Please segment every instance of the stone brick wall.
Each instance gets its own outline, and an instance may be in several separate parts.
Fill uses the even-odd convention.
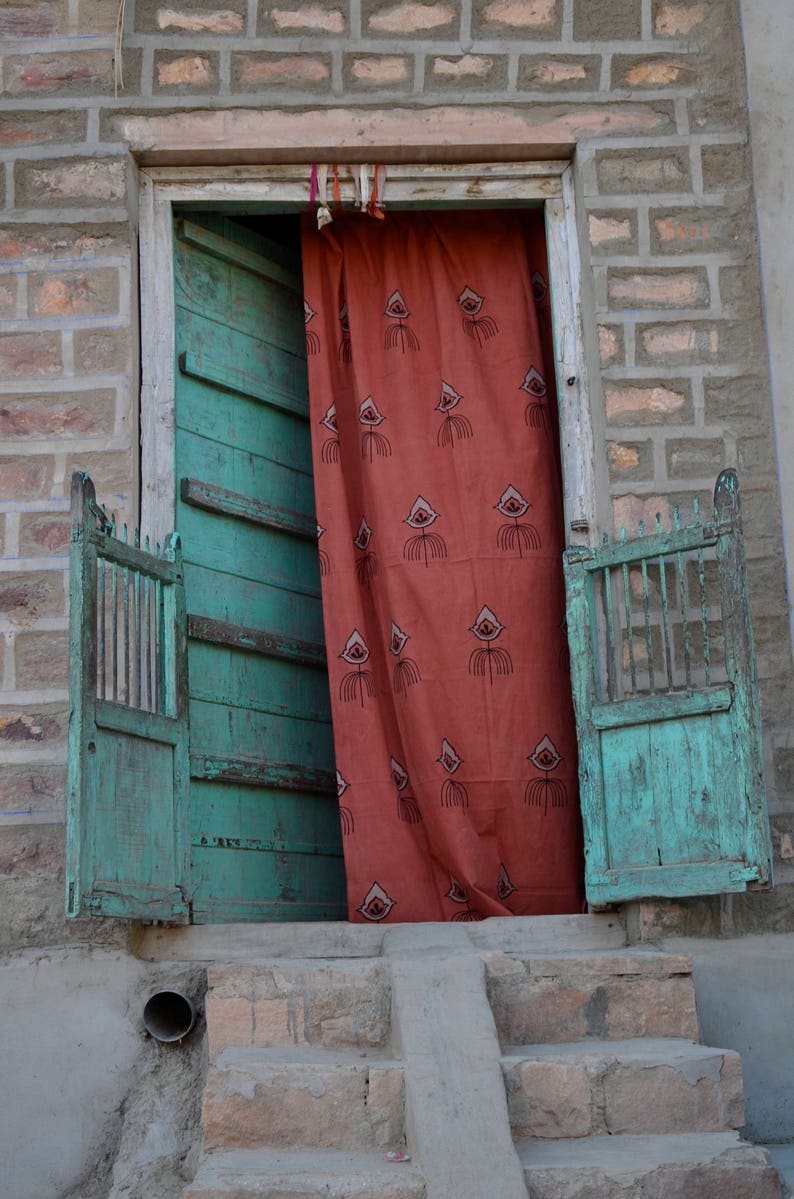
[[[589,332],[601,358],[593,364],[592,399],[606,436],[599,445],[617,525],[635,526],[696,493],[707,503],[717,470],[731,464],[741,469],[771,796],[776,811],[794,811],[793,691],[772,417],[762,316],[738,0],[241,0],[126,0],[121,59],[113,52],[118,0],[8,0],[0,10],[2,86],[0,98],[0,529],[0,745],[6,763],[0,776],[0,876],[12,887],[57,874],[61,853],[66,724],[68,479],[75,466],[90,470],[105,501],[133,519],[137,483],[136,160],[129,143],[200,160],[204,137],[267,162],[269,146],[298,128],[319,130],[341,160],[368,157],[355,143],[386,129],[393,144],[411,140],[421,118],[424,159],[476,156],[525,158],[528,146],[573,159],[580,210]]]

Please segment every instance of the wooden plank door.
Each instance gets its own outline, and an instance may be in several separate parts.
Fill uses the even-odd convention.
[[[734,471],[724,471],[716,482],[714,519],[682,529],[676,512],[674,530],[608,544],[594,550],[572,549],[565,556],[571,666],[579,741],[581,802],[585,836],[587,900],[597,905],[645,896],[684,896],[733,891],[771,884],[771,850],[762,772],[760,725],[741,528],[738,479]]]
[[[112,519],[98,506],[92,481],[78,472],[72,476],[72,522],[70,592],[70,700],[66,873],[67,888],[66,911],[69,917],[108,916],[186,922],[189,914],[189,869],[187,847],[188,758],[185,611],[181,555],[177,536],[164,549],[140,547],[136,535],[117,537]]]
[[[177,222],[174,238],[177,318],[176,450],[177,524],[184,542],[190,688],[190,821],[192,916],[193,921],[338,919],[347,915],[324,644],[312,478],[298,221],[294,222],[292,244],[278,243],[227,217],[192,214]]]

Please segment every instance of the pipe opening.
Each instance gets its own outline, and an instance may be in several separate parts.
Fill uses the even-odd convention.
[[[143,1022],[147,1032],[159,1042],[171,1043],[180,1041],[192,1031],[196,1021],[196,1010],[191,1000],[179,991],[165,990],[154,993],[146,1003],[143,1013]]]

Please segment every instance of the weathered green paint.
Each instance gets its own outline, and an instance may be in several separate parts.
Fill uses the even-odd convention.
[[[67,916],[99,915],[183,921],[188,919],[188,874],[187,797],[189,777],[187,723],[186,624],[180,543],[172,538],[162,558],[114,538],[109,520],[97,505],[93,484],[85,474],[72,476],[72,524],[70,598],[70,687],[69,766],[67,824]],[[141,708],[141,671],[136,665],[137,687],[125,682],[124,702],[119,702],[115,681],[111,700],[99,697],[106,688],[98,668],[98,644],[106,654],[105,606],[118,590],[105,588],[105,571],[109,569],[113,580],[125,580],[124,619],[119,623],[114,609],[110,650],[113,661],[141,661],[142,647],[152,647],[145,660],[151,664],[155,651],[161,684],[147,710]],[[149,594],[143,580],[158,584],[157,629],[143,615],[141,597]]]
[[[189,621],[190,711],[190,836],[193,921],[344,918],[346,907],[320,594],[310,444],[299,250],[274,246],[230,218],[195,215],[177,225],[175,243],[177,320],[176,448],[177,522],[184,540]]]
[[[681,896],[743,890],[750,884],[771,885],[771,853],[761,762],[760,724],[742,539],[738,478],[728,470],[717,480],[714,521],[592,549],[571,549],[565,556],[571,667],[579,740],[581,802],[585,836],[587,897],[595,905],[646,896]],[[706,632],[710,626],[705,595],[703,549],[715,550],[720,586],[726,681],[714,685],[707,637],[704,646],[703,682],[692,684],[690,616],[683,554],[692,552],[701,585],[695,616]],[[639,691],[634,640],[647,649],[648,689]],[[631,604],[629,569],[641,580],[641,601]],[[675,658],[678,651],[684,659],[685,684],[677,683]],[[630,677],[629,695],[621,694],[620,679]],[[615,596],[622,597],[622,616],[615,607]],[[680,629],[680,647],[674,637],[676,621]]]

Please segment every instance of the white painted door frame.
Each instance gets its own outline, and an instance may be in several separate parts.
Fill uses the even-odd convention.
[[[561,444],[566,541],[594,545],[598,538],[595,456],[585,352],[581,295],[581,272],[571,165],[566,161],[537,162],[454,165],[389,166],[385,194],[387,209],[430,209],[449,206],[487,208],[543,204],[545,210]],[[173,248],[173,206],[192,203],[232,211],[239,205],[249,212],[300,212],[309,207],[310,165],[272,165],[227,167],[151,166],[140,169],[140,249],[142,364],[141,421],[141,528],[158,541],[174,527],[175,503],[174,469],[175,319]],[[342,167],[344,201],[353,199],[353,167]]]

